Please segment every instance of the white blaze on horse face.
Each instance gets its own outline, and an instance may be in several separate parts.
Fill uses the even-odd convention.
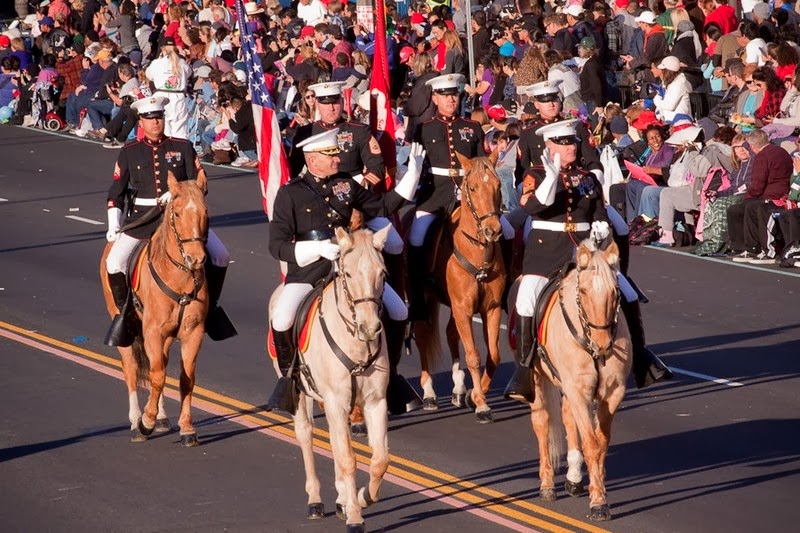
[[[183,207],[184,211],[191,212],[196,212],[198,211],[198,207],[194,200],[190,199],[188,203]],[[202,236],[198,234],[195,234],[191,237],[198,238]],[[198,228],[194,228],[198,231],[199,231],[199,226]]]
[[[483,181],[484,183],[488,183],[490,178],[488,174],[484,174],[483,177]]]

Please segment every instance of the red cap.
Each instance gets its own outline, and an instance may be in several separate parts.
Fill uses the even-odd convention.
[[[487,110],[487,114],[489,117],[491,119],[499,121],[506,120],[507,116],[505,108],[501,105],[491,105]]]
[[[312,37],[314,36],[315,28],[312,26],[304,26],[301,31],[300,37]]]
[[[4,35],[0,35],[0,46],[5,47],[10,47],[10,39],[8,36]]]
[[[410,46],[405,46],[400,50],[399,54],[400,64],[404,64],[408,62],[414,54],[414,49]]]
[[[623,8],[627,7],[630,3],[630,0],[615,0],[615,5],[619,8]]]
[[[421,24],[425,22],[426,22],[425,17],[420,13],[415,12],[411,15],[410,19],[410,23],[412,27],[417,24]]]
[[[653,111],[646,110],[641,113],[631,124],[634,128],[638,130],[643,131],[651,125],[663,126],[663,122],[659,121],[656,115]]]

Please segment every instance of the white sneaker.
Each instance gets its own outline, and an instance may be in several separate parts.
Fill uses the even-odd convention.
[[[25,115],[23,121],[22,126],[25,127],[30,127],[35,126],[37,121],[36,120],[32,115]]]
[[[754,256],[750,252],[744,251],[732,257],[732,261],[738,263],[750,263]]]
[[[775,264],[775,259],[770,257],[763,251],[756,256],[750,259],[750,264]]]
[[[229,164],[234,167],[241,167],[243,164],[248,162],[249,160],[250,159],[245,156],[238,156],[234,161]]]
[[[76,130],[70,132],[81,138],[85,138],[87,134],[87,132],[83,130],[78,129],[74,129]]]

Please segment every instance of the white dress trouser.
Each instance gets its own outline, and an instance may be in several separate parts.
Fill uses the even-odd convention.
[[[284,287],[275,305],[271,319],[271,326],[275,331],[282,332],[289,330],[292,326],[295,320],[298,308],[306,296],[313,288],[312,284],[302,283],[288,283]],[[390,319],[397,321],[405,321],[408,317],[408,310],[404,302],[389,284],[385,283],[382,299],[383,305]]]
[[[384,217],[376,217],[366,222],[367,227],[374,232],[381,230],[388,226],[391,228],[389,231],[383,251],[387,254],[392,255],[397,255],[402,254],[404,248],[404,244],[403,240],[396,229],[388,218]]]
[[[533,317],[534,315],[538,298],[547,283],[548,279],[544,276],[528,274],[522,276],[515,305],[518,316]]]
[[[121,233],[113,244],[109,254],[106,259],[106,269],[109,274],[122,273],[127,273],[129,259],[131,254],[140,240],[123,233]],[[221,241],[212,230],[209,229],[206,250],[210,258],[213,265],[219,267],[227,267],[230,261],[230,257],[229,253]]]

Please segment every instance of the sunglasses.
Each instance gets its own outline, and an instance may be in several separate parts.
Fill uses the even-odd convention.
[[[748,80],[745,80],[746,84],[749,84],[747,85],[754,83],[754,80],[752,79]]]
[[[315,99],[315,95],[311,94],[312,95],[306,95],[305,94],[304,99],[308,100],[312,100]]]
[[[553,143],[566,146],[568,145],[572,145],[576,144],[577,140],[574,136],[568,136],[564,137],[555,137],[550,139]]]

